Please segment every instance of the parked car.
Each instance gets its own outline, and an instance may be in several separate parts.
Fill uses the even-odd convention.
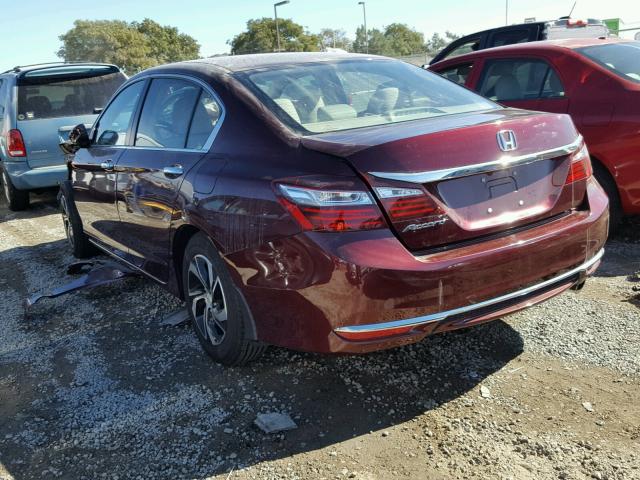
[[[491,99],[512,107],[556,113],[568,113],[585,139],[589,149],[596,177],[610,197],[612,227],[618,223],[623,214],[640,214],[640,114],[640,43],[616,39],[575,39],[573,40],[541,42],[496,48],[463,56],[433,65],[430,69]]]
[[[563,17],[553,21],[541,21],[498,27],[467,35],[450,43],[430,61],[431,65],[444,60],[465,54],[494,47],[545,40],[553,40],[573,38],[600,38],[609,36],[609,31],[606,25],[600,20],[595,19],[579,20],[574,20],[568,17]]]
[[[60,202],[67,234],[76,257],[90,255],[94,246],[141,271],[186,301],[195,331],[206,351],[218,362],[237,365],[256,357],[267,344],[314,352],[359,353],[416,342],[428,334],[475,325],[527,307],[573,287],[580,287],[599,263],[608,229],[607,197],[592,177],[587,149],[568,116],[507,109],[423,69],[384,57],[325,53],[280,53],[213,58],[152,68],[132,77],[114,96],[89,133],[80,124],[65,149],[78,150],[69,158],[70,179],[61,186]]]
[[[66,139],[72,127],[79,123],[91,124],[99,112],[118,87],[126,80],[126,76],[114,65],[88,63],[78,64],[56,63],[17,67],[0,74],[0,173],[4,194],[11,210],[22,210],[29,206],[29,191],[56,186],[67,177],[67,171],[63,156],[58,147],[60,141]]]

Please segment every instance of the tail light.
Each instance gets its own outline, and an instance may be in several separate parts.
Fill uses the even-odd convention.
[[[13,129],[8,132],[7,139],[8,152],[9,156],[14,157],[26,157],[26,149],[21,132],[17,129]]]
[[[282,184],[277,184],[277,188],[281,194],[280,201],[304,230],[315,231],[329,231],[336,232],[375,229],[386,227],[381,213],[368,191],[350,190],[322,189]]]
[[[578,152],[573,155],[569,171],[565,182],[567,185],[581,180],[585,180],[591,177],[593,172],[589,153],[585,143]]]
[[[401,221],[425,217],[433,214],[438,211],[437,205],[419,189],[387,187],[376,187],[376,192],[389,216],[392,221]]]

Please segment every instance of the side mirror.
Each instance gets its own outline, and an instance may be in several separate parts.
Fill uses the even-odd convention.
[[[69,139],[63,142],[59,145],[62,150],[65,154],[72,154],[76,153],[78,149],[83,148],[90,148],[91,142],[87,130],[84,124],[80,124],[73,128],[69,135]]]

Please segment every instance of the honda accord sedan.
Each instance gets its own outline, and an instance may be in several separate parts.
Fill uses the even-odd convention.
[[[120,88],[89,131],[78,125],[68,143],[69,180],[61,186],[59,198],[65,229],[75,256],[84,257],[101,250],[143,273],[186,302],[197,337],[212,358],[226,365],[242,364],[258,356],[268,344],[312,352],[361,353],[417,342],[427,335],[489,321],[538,303],[572,287],[579,288],[600,263],[608,228],[608,199],[592,175],[588,152],[569,116],[504,108],[430,72],[389,58],[352,54],[281,53],[213,58],[152,68],[132,77]]]

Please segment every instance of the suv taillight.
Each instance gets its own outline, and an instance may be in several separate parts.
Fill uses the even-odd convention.
[[[278,183],[276,187],[280,195],[279,200],[304,230],[315,231],[330,231],[335,232],[376,229],[386,227],[381,213],[368,191],[329,189],[319,189]]]
[[[8,132],[7,139],[8,155],[11,157],[26,157],[26,149],[21,132],[17,129],[13,129]]]
[[[590,178],[593,172],[589,153],[585,143],[580,150],[575,153],[572,158],[570,167],[565,184],[569,184]]]

